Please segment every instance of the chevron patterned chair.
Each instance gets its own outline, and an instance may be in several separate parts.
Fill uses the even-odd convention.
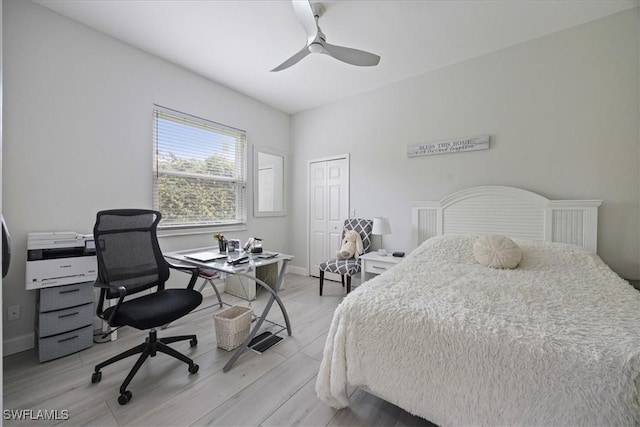
[[[320,273],[319,294],[322,295],[323,290],[324,276],[325,272],[340,274],[343,288],[345,284],[345,276],[347,277],[346,284],[347,295],[351,290],[351,277],[361,271],[361,265],[360,260],[353,259],[342,260],[338,260],[334,258],[323,262],[319,266]],[[368,219],[360,219],[356,218],[345,220],[341,238],[341,242],[344,237],[344,230],[351,229],[357,231],[360,235],[363,243],[364,253],[368,252],[371,246],[373,221]]]

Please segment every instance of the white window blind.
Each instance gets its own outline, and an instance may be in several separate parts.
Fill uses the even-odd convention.
[[[246,224],[247,213],[246,194],[246,132],[186,114],[156,106],[154,110],[154,119],[153,198],[154,208],[162,213],[161,227],[189,227],[221,225]]]

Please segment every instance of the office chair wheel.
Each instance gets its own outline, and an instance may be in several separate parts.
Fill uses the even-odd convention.
[[[129,390],[126,391],[118,397],[118,403],[121,405],[126,405],[132,398],[132,394]]]
[[[91,380],[92,384],[94,384],[100,382],[101,380],[102,375],[101,371],[97,371],[92,374]]]
[[[196,347],[198,343],[197,338],[194,338],[190,340],[190,347]]]
[[[199,365],[195,364],[194,364],[190,366],[189,367],[188,369],[191,374],[194,374],[198,372],[199,370]]]

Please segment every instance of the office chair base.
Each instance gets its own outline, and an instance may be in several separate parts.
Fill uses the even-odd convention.
[[[120,395],[118,399],[118,402],[122,405],[124,405],[130,401],[132,397],[132,393],[130,391],[126,391],[126,392]]]
[[[132,393],[126,388],[148,357],[155,357],[158,352],[166,354],[184,362],[189,365],[188,369],[190,374],[198,373],[199,367],[193,360],[167,345],[167,344],[180,341],[189,340],[191,348],[197,346],[197,339],[196,335],[175,336],[162,338],[158,338],[155,330],[151,329],[144,343],[130,349],[95,366],[95,370],[90,380],[94,384],[100,382],[102,377],[101,369],[106,366],[136,354],[141,354],[131,369],[126,378],[120,387],[120,395],[117,401],[122,405],[128,404],[132,397]]]

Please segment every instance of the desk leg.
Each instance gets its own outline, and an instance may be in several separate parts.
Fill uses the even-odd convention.
[[[291,327],[287,311],[282,301],[279,297],[279,291],[283,283],[286,272],[287,265],[289,260],[282,260],[283,264],[275,284],[274,283],[273,289],[265,283],[257,280],[256,283],[266,289],[272,296],[278,304],[284,317],[288,335],[291,335],[292,333]],[[264,311],[265,318],[268,311]]]
[[[224,372],[228,372],[240,356],[249,349],[248,344],[254,338],[264,322],[272,306],[274,301],[277,301],[284,316],[288,335],[292,335],[292,331],[289,319],[284,305],[278,295],[279,288],[283,281],[286,271],[288,260],[284,259],[283,262],[282,268],[275,285],[273,289],[261,280],[243,273],[239,273],[237,274],[255,281],[259,285],[266,289],[271,294],[266,306],[259,318],[257,320],[255,325],[248,336],[241,345],[234,353],[229,361],[225,365],[223,369]]]
[[[211,285],[215,292],[221,309],[223,306],[223,302],[220,294],[212,279],[210,278],[204,278],[204,279],[198,291],[200,294],[205,287],[207,283]]]

